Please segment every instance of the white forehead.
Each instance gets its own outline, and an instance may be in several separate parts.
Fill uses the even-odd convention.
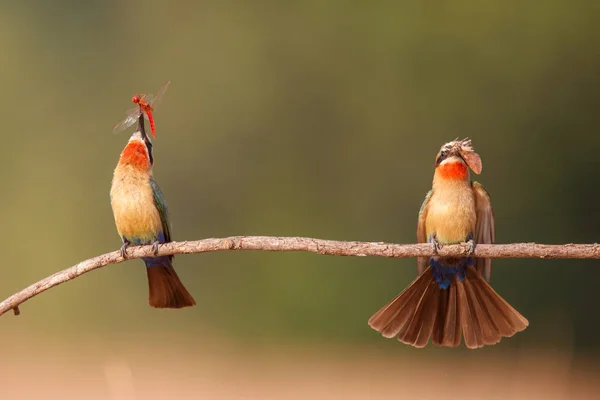
[[[133,133],[129,140],[130,142],[133,141],[143,141],[143,138],[144,140],[142,133],[139,131],[137,131]]]
[[[447,163],[454,163],[458,162],[465,163],[463,159],[462,158],[458,156],[453,155],[444,159],[440,164],[441,165],[443,165]]]

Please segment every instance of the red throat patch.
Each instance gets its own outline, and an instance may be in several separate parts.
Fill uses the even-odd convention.
[[[468,168],[463,162],[459,161],[453,162],[448,162],[441,164],[437,168],[438,172],[443,179],[465,179],[468,175]]]
[[[132,141],[125,147],[121,154],[120,163],[123,164],[128,164],[140,169],[146,170],[150,168],[150,162],[147,149],[145,144],[141,142],[136,141]]]

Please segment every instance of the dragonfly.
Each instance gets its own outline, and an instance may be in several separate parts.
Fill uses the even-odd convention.
[[[132,97],[132,102],[138,106],[131,109],[126,112],[127,117],[116,125],[113,130],[114,134],[123,131],[137,122],[140,115],[143,114],[149,121],[153,137],[156,137],[155,123],[154,122],[153,113],[156,107],[164,95],[168,87],[171,82],[167,80],[159,90],[155,96],[151,94],[137,94]]]

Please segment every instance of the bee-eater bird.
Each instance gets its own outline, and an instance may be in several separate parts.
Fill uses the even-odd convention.
[[[125,258],[127,245],[144,245],[153,244],[158,252],[158,244],[171,242],[166,204],[164,197],[152,174],[153,159],[151,142],[144,129],[144,116],[139,116],[139,128],[130,138],[121,155],[113,176],[110,198],[117,230],[123,241],[121,252]],[[182,284],[172,265],[173,256],[144,257],[148,279],[150,306],[157,308],[181,308],[195,305],[195,301]]]
[[[528,327],[528,321],[495,292],[488,283],[491,272],[491,259],[466,257],[436,257],[418,257],[418,277],[406,289],[369,319],[369,325],[387,338],[397,337],[401,342],[420,348],[426,346],[430,339],[436,345],[454,347],[459,346],[463,335],[466,347],[471,349],[498,343],[502,337],[509,337]],[[432,189],[428,193],[420,209],[417,230],[417,242],[432,242],[436,254],[440,246],[465,242],[471,244],[471,255],[477,243],[494,243],[494,217],[489,195],[482,185],[470,179],[469,168],[479,175],[482,168],[481,160],[471,145],[471,140],[456,140],[443,145],[437,155]]]

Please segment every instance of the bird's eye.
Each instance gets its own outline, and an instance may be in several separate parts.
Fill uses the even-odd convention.
[[[441,151],[440,152],[438,158],[437,156],[436,164],[440,164],[447,156],[448,152],[447,150],[443,150]]]

